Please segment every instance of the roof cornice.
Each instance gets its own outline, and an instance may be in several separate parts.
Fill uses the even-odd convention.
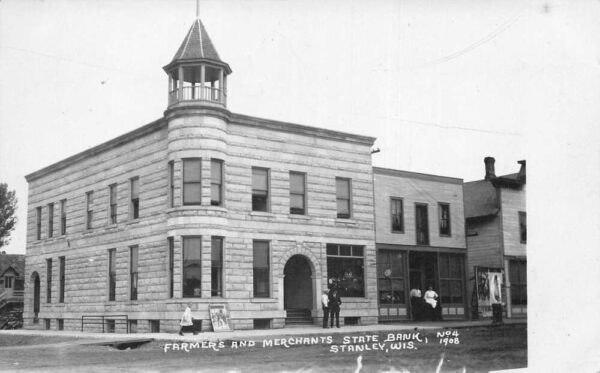
[[[401,170],[384,168],[377,167],[373,167],[373,173],[383,175],[393,176],[409,178],[414,178],[423,180],[462,185],[464,180],[460,178],[449,177],[430,174],[427,174]]]
[[[343,132],[308,126],[286,122],[279,121],[255,117],[239,114],[231,113],[231,123],[239,125],[254,127],[258,128],[304,135],[320,137],[325,139],[349,142],[372,146],[376,139],[375,137],[352,134]]]
[[[143,135],[154,132],[161,129],[164,126],[166,126],[166,121],[163,117],[148,124],[96,146],[76,154],[63,160],[24,176],[27,182],[31,182],[52,172],[58,171],[68,166],[92,156],[97,155],[103,152],[114,148]]]

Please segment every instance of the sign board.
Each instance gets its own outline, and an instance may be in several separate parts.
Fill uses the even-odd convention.
[[[230,316],[229,311],[226,304],[209,304],[209,314],[212,325],[215,332],[219,332],[232,331],[230,320]]]
[[[492,317],[492,304],[503,304],[502,298],[503,277],[504,273],[502,268],[497,268],[481,267],[475,266],[475,273],[477,300],[479,315],[483,317]]]

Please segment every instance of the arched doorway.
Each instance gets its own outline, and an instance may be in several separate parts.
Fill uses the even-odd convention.
[[[313,307],[313,295],[312,272],[310,264],[307,258],[301,255],[293,255],[287,262],[284,268],[284,307],[288,315],[286,323],[291,324],[297,324],[312,323],[311,311]]]
[[[31,278],[31,280],[33,284],[33,305],[34,323],[37,323],[38,319],[38,316],[40,308],[40,281],[39,276],[37,272],[33,272]]]

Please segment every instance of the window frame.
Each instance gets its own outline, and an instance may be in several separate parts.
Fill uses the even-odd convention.
[[[519,239],[520,243],[525,244],[527,243],[527,221],[526,212],[524,211],[519,211],[518,213],[519,229]]]
[[[139,219],[140,215],[140,206],[139,202],[140,200],[139,196],[140,192],[140,180],[139,175],[130,179],[130,201],[129,208],[130,214],[130,219],[135,220]],[[137,183],[137,193],[134,194],[135,188]]]
[[[129,280],[130,294],[130,300],[138,300],[139,280],[139,245],[133,245],[129,247],[129,272],[130,276]]]
[[[224,291],[223,293],[224,285],[224,259],[224,237],[220,236],[212,236],[211,239],[211,297],[224,297]],[[219,251],[219,262],[217,266],[214,265],[215,245],[215,241],[219,241],[219,245],[217,248]],[[218,279],[218,286],[215,287],[215,278]],[[215,277],[215,268],[217,272]]]
[[[174,256],[174,237],[167,237],[168,259],[168,298],[170,299],[174,298],[174,269],[175,265]]]
[[[465,283],[464,279],[465,267],[465,258],[463,255],[450,253],[439,253],[438,260],[439,296],[442,304],[446,305],[451,304],[464,304],[466,299]],[[452,267],[451,269],[452,262],[451,258],[455,258],[458,259],[459,267],[457,276],[452,276]],[[448,283],[448,288],[450,295],[450,302],[444,302],[443,283]],[[453,292],[452,283],[455,283],[460,281],[460,295],[456,296]],[[447,259],[448,276],[443,276],[442,267],[442,261]],[[454,300],[459,297],[461,300],[457,302]]]
[[[111,248],[113,249],[108,249],[108,301],[116,301],[116,248]]]
[[[109,217],[109,225],[116,225],[118,222],[118,205],[117,184],[116,183],[109,185],[109,207],[108,211]]]
[[[202,236],[198,235],[189,235],[185,236],[182,236],[182,251],[181,260],[182,264],[181,277],[182,277],[181,286],[182,291],[181,298],[202,298],[203,285],[202,282],[202,263],[203,265],[202,257],[203,251],[202,249],[203,245],[202,240]],[[191,295],[185,294],[186,289],[185,284],[186,267],[185,266],[186,240],[190,239],[198,239],[200,244],[199,249],[199,257],[200,257],[198,281],[199,281],[199,295]]]
[[[174,168],[174,161],[169,161],[168,164],[168,184],[169,182],[168,189],[168,207],[173,208],[175,204],[174,202],[175,187]]]
[[[307,200],[307,175],[305,172],[291,171],[289,173],[289,180],[290,202],[290,206],[289,213],[295,215],[308,215]],[[297,176],[302,177],[302,192],[300,193],[293,191],[292,178],[293,176]],[[293,196],[301,196],[302,204],[303,205],[301,209],[292,206],[293,202]]]
[[[520,259],[509,259],[509,277],[511,293],[511,304],[518,306],[525,306],[528,304],[527,283],[527,261]],[[516,302],[514,301],[515,293],[514,289],[519,289],[519,295],[521,295],[520,299]],[[515,265],[518,269],[518,273],[519,275],[517,281],[513,281],[514,277],[514,271]]]
[[[65,274],[66,260],[65,256],[61,256],[60,258],[59,256],[59,298],[58,302],[60,303],[64,303],[65,291]]]
[[[52,267],[53,263],[52,258],[47,258],[46,261],[47,270],[46,275],[46,303],[50,304],[51,303],[52,295]]]
[[[271,241],[267,240],[253,240],[253,298],[270,298],[272,293],[272,286],[271,271],[272,267],[271,258]],[[256,245],[259,244],[265,244],[267,253],[266,256],[267,260],[266,267],[262,266],[257,266],[257,257],[256,253],[257,249],[262,249]],[[257,281],[257,271],[266,271],[267,275],[267,280],[260,284]],[[266,291],[258,292],[258,286],[266,283]]]
[[[438,219],[439,233],[440,237],[451,237],[452,235],[451,214],[450,203],[444,202],[438,202]],[[444,208],[447,208],[447,233],[443,233],[442,228],[443,230],[442,224],[443,226],[444,218],[443,216],[444,212]]]
[[[36,238],[37,240],[41,240],[42,224],[42,208],[43,207],[40,206],[36,207]]]
[[[352,219],[353,215],[352,202],[353,202],[352,193],[353,188],[352,187],[352,179],[345,177],[335,177],[336,203],[336,217],[339,219]],[[347,182],[347,188],[348,198],[340,197],[339,190],[339,184],[337,184],[341,182]],[[348,214],[340,213],[339,204],[340,201],[346,201],[348,212]]]
[[[182,205],[187,206],[197,206],[202,205],[202,158],[196,158],[186,158],[182,159]],[[199,169],[198,180],[194,180],[190,181],[186,180],[186,162],[194,163],[198,162]],[[195,200],[191,202],[186,201],[186,186],[199,185],[199,194],[197,203]]]
[[[252,212],[271,212],[271,183],[270,181],[271,177],[271,173],[269,168],[259,167],[254,167],[254,165],[251,169],[251,179],[252,201]],[[263,172],[263,170],[266,174],[266,189],[264,190],[255,188],[254,180],[255,172]],[[264,209],[260,209],[256,208],[259,203],[254,200],[263,197],[261,198],[265,198]],[[263,195],[256,192],[264,192],[264,195]]]
[[[326,243],[326,263],[328,280],[331,280],[333,274],[330,270],[330,257],[333,260],[337,259],[348,260],[361,260],[362,262],[361,266],[362,272],[361,276],[354,277],[362,278],[362,289],[359,290],[360,295],[345,295],[345,290],[341,292],[341,297],[358,298],[367,298],[367,293],[365,277],[365,269],[366,258],[365,253],[366,247],[362,245],[340,244],[334,243]],[[349,249],[349,255],[344,254],[342,249]],[[331,253],[335,250],[335,254]],[[340,281],[338,277],[337,281]]]
[[[66,207],[67,199],[62,199],[60,202],[60,212],[61,216],[60,223],[60,231],[61,235],[66,235],[67,225],[67,214]]]
[[[428,205],[429,204],[425,203],[416,202],[415,205],[415,225],[416,245],[430,246],[429,222]],[[419,235],[421,231],[420,226],[421,222],[425,222],[425,230],[423,230],[424,236],[424,240],[420,240]],[[421,208],[424,208],[425,217],[420,217],[419,212]]]
[[[220,159],[215,158],[211,158],[211,183],[210,181],[211,189],[211,203],[210,201],[211,206],[224,206],[224,190],[223,186],[224,176],[224,161]],[[215,182],[215,176],[213,173],[213,165],[219,164],[219,178],[218,182]],[[217,186],[219,193],[219,201],[213,200],[213,186]]]
[[[390,197],[390,210],[391,228],[391,232],[394,233],[404,234],[405,232],[404,215],[404,199],[400,197]],[[399,202],[400,206],[400,218],[399,220],[401,229],[394,229],[394,217],[398,213],[394,214],[394,204],[395,202]]]
[[[47,205],[48,211],[48,238],[52,238],[54,235],[54,203],[50,203]]]
[[[376,254],[377,256],[377,291],[378,305],[381,307],[393,307],[399,305],[407,305],[406,296],[407,284],[406,263],[408,256],[407,252],[402,250],[390,249],[378,249]],[[389,285],[389,292],[391,296],[390,303],[381,302],[381,293],[385,291],[381,285],[385,280]],[[383,262],[379,258],[380,254],[385,254],[387,257],[391,272],[389,276],[387,276],[379,270],[383,268]],[[401,263],[400,265],[401,271],[400,275],[394,272],[393,268],[392,255],[401,254]],[[401,295],[397,301],[394,301],[394,297],[395,289],[399,291]],[[394,281],[401,281],[402,285],[401,288],[396,289],[394,285]]]
[[[93,200],[94,192],[89,190],[86,194],[86,230],[90,230],[93,229]]]

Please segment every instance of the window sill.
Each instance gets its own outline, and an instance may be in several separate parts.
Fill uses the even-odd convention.
[[[392,234],[405,234],[405,232],[403,231],[391,231]]]
[[[251,301],[251,303],[267,303],[276,302],[277,300],[273,298],[252,298]]]
[[[311,218],[310,216],[303,214],[289,214],[289,218],[293,220],[295,219],[300,220],[310,220]]]
[[[139,223],[140,222],[140,218],[135,218],[137,219],[131,219],[125,223],[127,224],[125,225],[130,225]]]
[[[336,224],[343,225],[355,225],[357,224],[356,220],[355,220],[351,218],[336,218],[335,221]]]
[[[255,211],[251,211],[250,214],[250,216],[257,217],[263,217],[274,218],[275,216],[276,215],[271,212]]]

